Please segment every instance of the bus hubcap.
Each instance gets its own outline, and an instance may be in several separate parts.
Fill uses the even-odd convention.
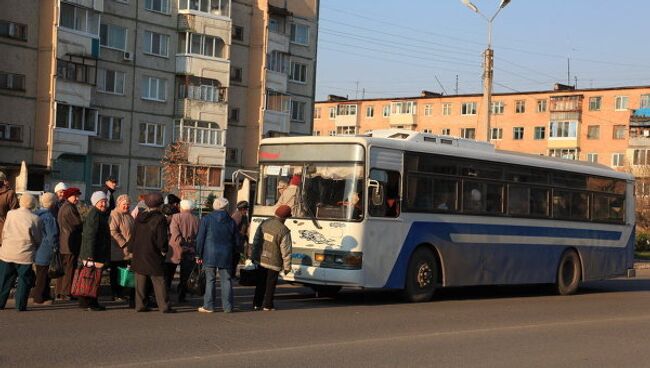
[[[419,268],[417,277],[417,281],[420,288],[424,288],[429,286],[432,282],[432,270],[430,266],[428,264],[424,263]]]

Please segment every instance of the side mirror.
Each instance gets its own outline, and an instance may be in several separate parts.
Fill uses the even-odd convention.
[[[374,206],[381,206],[384,202],[384,195],[383,188],[377,180],[369,179],[368,182],[369,194],[371,202]]]

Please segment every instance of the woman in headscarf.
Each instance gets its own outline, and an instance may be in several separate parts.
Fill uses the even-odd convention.
[[[119,284],[119,267],[126,268],[132,255],[128,250],[128,246],[134,231],[135,223],[129,212],[129,208],[131,203],[128,195],[122,194],[117,199],[116,204],[116,208],[111,211],[109,223],[111,238],[111,250],[110,281],[113,300],[121,300],[125,297],[123,288]]]

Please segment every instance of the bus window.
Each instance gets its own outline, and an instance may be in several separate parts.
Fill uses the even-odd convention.
[[[513,215],[529,215],[530,211],[530,195],[528,187],[515,185],[510,185],[508,189],[508,214]]]
[[[474,212],[503,213],[503,185],[501,184],[464,181],[463,186],[463,212]]]
[[[589,219],[589,196],[587,193],[559,190],[553,190],[553,217],[566,219],[585,220]]]
[[[542,188],[530,188],[530,215],[534,216],[547,217],[549,214],[548,197],[549,190]]]
[[[620,221],[624,219],[623,213],[624,203],[623,199],[615,196],[600,194],[594,194],[593,211],[593,219],[599,221]]]
[[[379,183],[381,192],[385,194],[382,203],[378,204],[373,203],[373,201],[368,201],[368,209],[370,216],[377,217],[398,217],[400,212],[400,203],[399,192],[400,174],[396,171],[392,171],[376,169],[371,169],[369,179],[375,180]]]
[[[457,197],[457,181],[455,180],[442,179],[436,178],[434,181],[434,210],[439,211],[456,211],[457,207],[456,199]]]

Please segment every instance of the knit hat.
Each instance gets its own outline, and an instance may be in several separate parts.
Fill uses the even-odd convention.
[[[48,209],[52,207],[56,202],[57,200],[57,196],[53,193],[49,192],[45,192],[40,198],[41,206],[44,208]]]
[[[178,204],[181,202],[181,199],[177,196],[173,194],[169,194],[167,197],[167,201],[166,203],[171,205]]]
[[[191,200],[184,200],[180,201],[180,209],[183,210],[191,210],[193,207],[193,201]]]
[[[229,204],[229,202],[226,198],[222,197],[218,197],[220,198],[216,198],[213,203],[213,209],[216,210],[222,210],[226,208]]]
[[[119,196],[118,196],[116,200],[116,205],[118,205],[123,202],[130,202],[130,199],[128,195],[127,194],[123,194]]]
[[[248,201],[240,201],[236,204],[236,208],[239,209],[247,209],[249,208],[249,204]]]
[[[74,195],[79,196],[82,194],[79,188],[74,187],[70,187],[70,188],[64,190],[63,197],[66,199]]]
[[[280,205],[275,211],[275,216],[276,216],[281,219],[285,219],[292,216],[292,211],[290,206],[286,205]]]
[[[20,208],[26,208],[32,210],[36,205],[34,197],[31,194],[27,193],[23,193],[20,198],[19,200],[19,204]]]
[[[149,208],[156,208],[160,207],[164,203],[163,196],[158,192],[151,192],[145,196],[145,205]]]
[[[7,179],[7,177],[5,173],[1,171],[0,172],[0,181],[6,181]]]
[[[54,188],[54,193],[56,193],[60,191],[64,191],[69,188],[68,187],[65,183],[61,182],[60,182],[56,184]]]
[[[102,200],[106,200],[108,199],[105,193],[101,191],[95,191],[91,196],[90,200],[92,205],[94,206],[99,202]]]

